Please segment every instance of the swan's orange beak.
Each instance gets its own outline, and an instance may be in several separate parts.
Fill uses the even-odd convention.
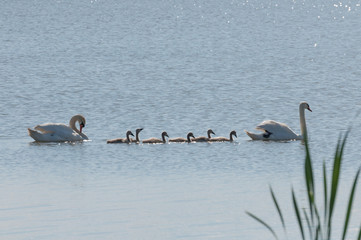
[[[313,111],[309,108],[311,107],[306,108],[311,112]]]

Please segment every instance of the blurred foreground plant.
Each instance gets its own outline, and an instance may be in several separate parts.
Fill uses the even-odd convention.
[[[292,190],[292,201],[300,232],[303,240],[307,239],[305,231],[309,230],[309,240],[331,240],[332,224],[332,220],[340,177],[342,160],[343,153],[348,134],[348,131],[344,137],[339,138],[335,153],[331,178],[330,187],[328,185],[325,162],[323,162],[323,177],[324,199],[323,205],[324,213],[320,216],[320,208],[316,205],[315,196],[315,186],[310,151],[307,139],[305,139],[305,145],[306,153],[304,170],[307,193],[308,207],[300,210],[296,196],[293,187]],[[360,171],[360,168],[359,168],[354,179],[349,198],[343,229],[342,240],[345,239],[351,214],[355,191]],[[287,234],[285,221],[282,212],[272,188],[270,186],[270,192],[284,230]],[[251,217],[267,228],[277,240],[279,238],[271,226],[250,212],[245,212]],[[361,240],[361,227],[360,227],[357,239]],[[305,225],[301,219],[301,218],[305,219]]]

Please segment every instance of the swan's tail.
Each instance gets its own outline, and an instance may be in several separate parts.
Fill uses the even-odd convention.
[[[260,140],[264,139],[261,137],[263,135],[257,134],[256,134],[249,132],[246,130],[244,130],[247,135],[253,140]]]
[[[42,135],[42,134],[36,131],[29,128],[28,129],[28,135],[34,139],[36,141],[41,141]]]

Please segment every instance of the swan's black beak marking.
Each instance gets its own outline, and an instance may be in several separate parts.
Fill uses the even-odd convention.
[[[311,107],[306,108],[311,112],[313,111],[309,108]]]

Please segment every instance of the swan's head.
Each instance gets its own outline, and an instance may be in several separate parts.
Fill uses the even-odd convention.
[[[82,116],[80,116],[78,121],[79,121],[80,130],[79,128],[80,133],[82,133],[82,129],[85,127],[86,121],[84,117]]]
[[[163,139],[164,137],[168,137],[169,138],[168,134],[166,134],[168,133],[164,131],[163,133],[162,131],[162,135]]]
[[[69,124],[69,126],[73,129],[77,129],[76,126],[76,122],[78,122],[80,127],[79,130],[80,134],[82,132],[82,128],[84,128],[86,124],[86,120],[85,119],[82,115],[79,114],[74,116],[70,119]]]
[[[81,134],[83,127],[84,129],[85,125],[82,121],[80,124],[80,130],[79,130]]]
[[[300,108],[306,109],[310,111],[311,112],[313,111],[311,110],[309,104],[306,102],[301,102],[300,104]]]
[[[212,134],[216,135],[210,128],[207,132],[207,133],[209,137],[211,133]]]
[[[237,135],[235,130],[233,130],[233,132],[232,130],[230,134],[236,137],[237,139]]]

